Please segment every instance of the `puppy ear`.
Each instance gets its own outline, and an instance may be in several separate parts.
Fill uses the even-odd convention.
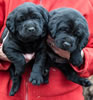
[[[39,5],[36,6],[38,7],[43,18],[46,24],[47,22],[48,24],[48,19],[49,15],[48,11],[46,9]]]
[[[81,38],[80,39],[78,46],[79,49],[81,50],[86,46],[88,42],[89,34],[88,25],[85,19],[80,20],[82,19],[80,19],[76,21],[76,23],[78,26],[79,34]]]
[[[40,14],[41,14],[43,19],[42,19],[44,23],[43,29],[44,35],[43,33],[44,36],[47,35],[48,31],[48,22],[49,14],[47,10],[41,6],[39,5],[37,5],[38,10],[39,8]]]
[[[51,22],[49,22],[48,25],[48,29],[50,34],[52,38],[55,38],[56,32],[56,24]]]
[[[8,16],[6,23],[6,26],[10,32],[15,33],[15,13],[13,12],[11,12]]]
[[[52,18],[52,14],[53,16],[52,12],[49,12],[49,16],[48,29],[50,34],[52,38],[54,38],[56,34],[57,23],[56,25],[55,20],[55,19]]]
[[[88,41],[89,34],[88,36],[89,33],[87,31],[87,34],[85,34],[82,36],[78,47],[79,47],[80,51],[81,50],[87,45]]]

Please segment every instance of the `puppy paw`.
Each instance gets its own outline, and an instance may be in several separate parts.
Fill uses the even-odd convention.
[[[43,77],[45,85],[46,84],[48,84],[49,80],[49,69],[46,68],[43,73]]]
[[[49,83],[49,76],[45,76],[47,77],[44,77],[44,83],[47,84]]]
[[[39,84],[43,83],[44,80],[43,79],[42,75],[39,73],[35,72],[31,72],[31,77],[30,75],[29,81],[32,82],[33,85],[41,85]]]
[[[14,96],[17,91],[18,91],[20,87],[21,79],[14,77],[13,80],[13,82],[11,90],[9,94],[9,96]]]
[[[79,58],[73,57],[71,57],[70,60],[71,64],[75,66],[80,67],[81,64],[83,64],[83,60],[81,56],[80,58],[78,57]]]
[[[81,78],[79,82],[80,84],[81,85],[85,87],[91,86],[92,84],[89,80],[85,78]]]

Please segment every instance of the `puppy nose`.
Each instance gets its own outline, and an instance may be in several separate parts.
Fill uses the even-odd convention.
[[[35,31],[35,28],[34,27],[30,27],[29,26],[28,31],[33,32]]]
[[[64,42],[63,45],[64,47],[69,48],[71,47],[71,44],[67,42]]]

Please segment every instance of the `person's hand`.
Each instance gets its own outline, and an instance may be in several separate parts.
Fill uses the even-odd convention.
[[[0,59],[6,61],[10,62],[10,61],[3,52],[2,49],[2,45],[0,45]]]
[[[0,59],[6,61],[11,62],[6,56],[3,52],[2,49],[2,45],[0,45]],[[26,60],[26,62],[28,62],[32,59],[33,59],[35,54],[33,53],[31,54],[23,54]]]

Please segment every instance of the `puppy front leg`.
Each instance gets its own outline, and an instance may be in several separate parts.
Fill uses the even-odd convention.
[[[9,95],[12,96],[17,92],[20,86],[21,80],[21,75],[24,71],[26,62],[24,57],[21,53],[14,51],[16,50],[10,49],[8,49],[8,48],[4,50],[5,53],[8,58],[9,59],[10,59],[13,64],[13,66],[11,66],[10,72],[13,77],[12,78],[13,83],[12,86],[11,90]],[[13,68],[12,67],[14,67],[14,71]]]
[[[77,49],[76,51],[75,49],[75,51],[71,53],[70,57],[70,61],[72,65],[79,67],[80,67],[81,64],[83,64],[83,57],[81,55],[81,51]]]
[[[73,82],[81,85],[82,86],[83,86],[87,87],[92,85],[92,83],[86,78],[80,77],[73,69],[69,64],[63,64],[65,65],[60,65],[60,68],[61,70],[67,78],[69,80]]]
[[[16,76],[15,73],[14,65],[13,64],[11,65],[9,70],[12,81],[12,87],[9,94],[10,96],[14,96],[14,95],[18,90],[20,87],[21,80],[21,76]]]
[[[12,87],[10,92],[9,95],[12,96],[19,90],[21,82],[21,76],[24,71],[26,62],[25,61],[24,56],[22,54],[18,53],[13,53],[14,56],[13,57],[12,56],[10,60],[12,61],[14,65],[15,71],[14,70],[15,74],[14,77],[12,78],[13,84],[12,82]]]
[[[26,61],[22,53],[17,52],[16,50],[12,49],[8,48],[10,49],[6,48],[8,49],[4,50],[4,52],[10,61],[14,64],[15,70],[15,74],[17,75],[21,75],[24,71],[26,63]]]
[[[33,85],[39,85],[44,82],[43,75],[42,75],[44,71],[43,72],[45,64],[46,56],[45,52],[42,50],[40,51],[36,54],[35,62],[33,66],[32,71],[30,76],[29,81],[32,82]]]

